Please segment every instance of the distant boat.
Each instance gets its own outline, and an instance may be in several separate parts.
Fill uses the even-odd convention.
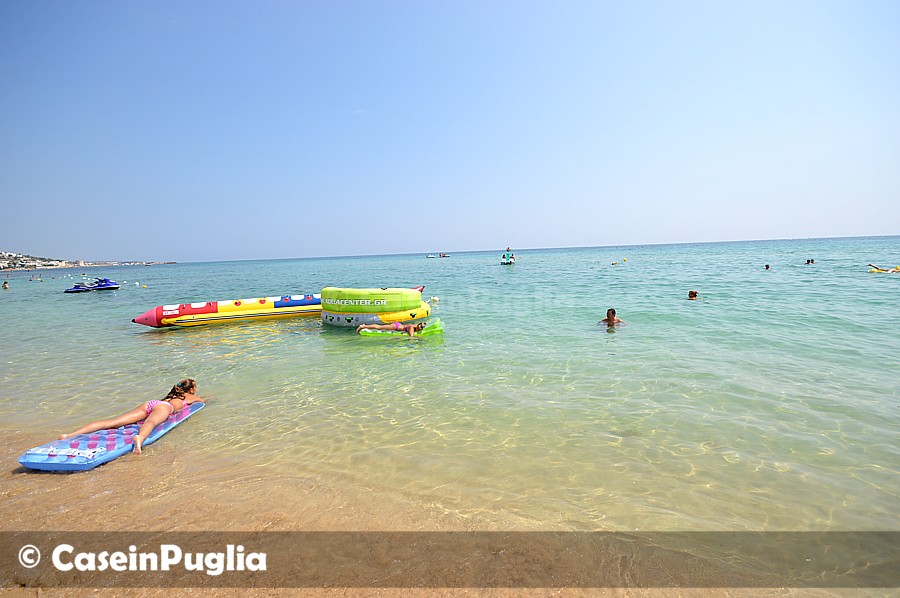
[[[64,290],[64,293],[77,293],[104,290],[116,290],[120,288],[119,284],[107,278],[96,278],[94,282],[88,283],[76,283],[73,287]]]
[[[439,256],[441,258],[448,258],[451,256],[448,254],[444,253],[440,253]]]
[[[430,258],[436,258],[437,256],[433,254],[429,254],[425,257]]]

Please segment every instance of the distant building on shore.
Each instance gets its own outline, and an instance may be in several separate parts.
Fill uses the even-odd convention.
[[[93,262],[82,260],[69,261],[52,258],[45,258],[16,253],[0,251],[0,270],[17,270],[50,269],[82,267],[142,265],[173,264],[177,262],[121,261],[113,261]]]

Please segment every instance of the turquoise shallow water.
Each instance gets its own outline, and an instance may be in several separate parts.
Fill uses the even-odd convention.
[[[661,530],[882,530],[897,529],[900,325],[897,303],[900,275],[867,273],[866,262],[893,266],[900,261],[900,237],[861,238],[517,251],[516,266],[499,266],[500,251],[454,254],[450,259],[427,259],[422,255],[184,264],[43,272],[44,283],[30,282],[28,273],[13,273],[10,291],[0,292],[0,418],[4,427],[56,435],[90,420],[115,415],[161,393],[179,377],[194,376],[212,403],[183,433],[165,441],[202,456],[230,454],[264,475],[324,475],[380,496],[400,495],[416,504],[465,517],[477,515],[511,527],[558,529]],[[324,329],[317,318],[156,331],[129,321],[156,304],[316,292],[324,286],[412,286],[426,284],[425,297],[439,296],[434,312],[447,323],[444,338],[405,341],[361,338],[346,330]],[[128,282],[116,293],[62,294],[83,272]],[[610,331],[596,323],[612,305],[627,325]],[[688,289],[699,290],[702,301],[686,301]]]

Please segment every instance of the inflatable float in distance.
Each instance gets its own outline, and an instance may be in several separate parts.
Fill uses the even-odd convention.
[[[156,328],[176,326],[183,327],[217,323],[272,319],[300,316],[319,315],[321,311],[321,300],[319,294],[306,294],[285,296],[202,302],[157,306],[132,320],[132,322]]]
[[[410,322],[427,318],[431,312],[431,306],[420,297],[424,287],[409,288],[347,288],[327,287],[322,289],[321,296],[322,307],[321,318],[324,324],[345,327],[356,327],[362,324],[389,324],[395,322]]]

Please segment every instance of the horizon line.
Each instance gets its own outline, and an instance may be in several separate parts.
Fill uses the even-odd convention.
[[[740,239],[704,241],[657,242],[629,244],[528,247],[514,250],[519,252],[577,249],[626,248],[735,243],[748,243],[790,241],[801,241],[880,238],[900,237],[900,234],[886,234],[884,235],[863,235],[808,237],[798,237],[763,239]],[[135,259],[106,259],[74,260],[36,256],[31,254],[17,254],[41,259],[71,262],[79,261],[94,262],[130,262],[151,263],[155,265],[162,265],[176,263],[186,264],[191,263],[208,263],[313,259],[334,259],[407,256],[435,253],[431,251],[408,251],[410,252],[350,254],[256,258],[244,258],[213,260],[157,260]],[[501,249],[473,249],[440,251],[439,253],[455,253],[459,254],[486,253],[505,250]],[[14,253],[3,250],[2,253]]]

